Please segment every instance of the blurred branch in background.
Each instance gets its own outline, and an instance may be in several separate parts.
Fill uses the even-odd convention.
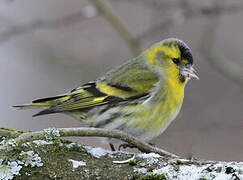
[[[38,19],[26,24],[9,26],[0,32],[0,43],[3,43],[16,36],[28,33],[32,33],[40,29],[52,29],[69,26],[97,16],[98,12],[108,21],[130,48],[133,54],[136,55],[141,51],[140,44],[144,39],[150,38],[157,34],[161,34],[174,26],[174,25],[182,23],[190,18],[207,17],[210,22],[205,31],[201,44],[201,50],[206,57],[205,59],[209,61],[213,66],[225,75],[229,77],[233,80],[243,85],[243,76],[242,67],[235,63],[229,60],[226,60],[213,54],[213,43],[215,27],[215,23],[221,14],[237,13],[243,10],[243,4],[233,5],[225,5],[222,3],[216,6],[215,5],[209,6],[200,6],[190,3],[186,0],[184,0],[174,3],[169,4],[162,1],[154,0],[147,1],[145,0],[137,1],[139,0],[129,1],[114,0],[114,2],[145,3],[144,4],[158,11],[164,8],[177,8],[176,13],[167,19],[162,19],[161,23],[159,23],[151,27],[136,37],[130,32],[126,26],[113,10],[111,6],[106,1],[94,0],[90,0],[93,5],[84,7],[80,12],[74,13],[57,19],[45,20]]]
[[[207,24],[205,26],[205,30],[202,37],[200,46],[201,53],[209,63],[211,63],[213,67],[232,80],[239,84],[243,87],[243,67],[239,66],[241,65],[229,59],[225,59],[221,54],[221,56],[214,54],[214,48],[213,46],[215,42],[215,35],[220,18],[219,14],[216,13],[216,14],[209,19]],[[215,7],[215,12],[221,12],[216,8],[222,8],[216,4]]]
[[[167,5],[166,2],[165,2],[161,0],[131,0],[133,1],[129,0],[113,0],[113,2],[126,3],[128,3],[136,5],[141,4],[152,8],[155,9],[161,10],[161,8],[166,6]],[[172,2],[168,3],[168,4],[172,4],[170,3]]]
[[[92,6],[85,6],[81,11],[65,16],[55,19],[49,19],[51,20],[43,19],[37,19],[25,24],[13,25],[11,25],[0,31],[0,44],[6,42],[14,37],[29,33],[32,33],[40,29],[54,29],[71,25],[82,22],[83,21],[97,16],[97,10]]]
[[[181,8],[189,10],[188,12],[189,14],[192,10],[193,11],[196,13],[193,15],[198,15],[198,16],[206,14],[206,15],[210,14],[227,13],[234,13],[238,11],[242,11],[243,7],[243,4],[233,5],[230,6],[220,5],[216,8],[211,6],[203,6],[195,4],[194,5],[191,1],[189,4],[188,0],[171,1],[155,0],[113,0],[113,2],[125,3],[129,3],[137,5],[138,4],[142,4],[146,6],[150,7],[158,11],[161,11],[161,9],[166,8]]]
[[[181,24],[185,21],[190,19],[191,18],[207,17],[208,18],[215,15],[219,15],[235,13],[242,12],[243,10],[243,4],[233,5],[220,5],[216,8],[215,6],[200,6],[190,3],[189,4],[187,0],[182,0],[178,2],[179,3],[168,5],[170,4],[166,4],[166,8],[173,8],[171,7],[177,8],[177,11],[170,17],[166,19],[164,19],[159,23],[149,28],[139,35],[138,39],[140,39],[140,41],[151,38],[151,36],[155,36],[153,35],[164,33],[162,32],[167,31],[173,27],[177,24]],[[140,2],[140,3],[144,2],[146,6],[148,4],[153,7],[160,7],[160,12],[162,7],[162,5],[161,7],[162,1],[158,6],[159,2],[155,0],[149,1],[150,2],[144,0]],[[119,1],[121,0],[117,0],[115,1]]]
[[[23,34],[32,33],[40,29],[54,29],[71,25],[82,22],[83,21],[97,16],[98,12],[97,13],[97,9],[101,15],[105,18],[120,35],[122,39],[124,39],[127,44],[130,48],[132,52],[135,56],[139,54],[141,52],[140,45],[139,41],[132,34],[127,28],[121,20],[107,3],[103,1],[95,0],[90,0],[93,4],[94,6],[90,5],[85,7],[79,12],[74,13],[66,16],[55,19],[47,20],[40,19],[34,20],[31,22],[24,24],[16,25],[12,25],[8,27],[1,31],[0,32],[0,43],[3,43],[15,37]]]
[[[25,24],[15,25],[11,25],[0,32],[0,43],[5,42],[16,36],[28,33],[32,33],[40,29],[47,29],[49,28],[54,29],[71,25],[84,21],[97,16],[98,14],[97,9],[103,17],[109,21],[114,28],[119,32],[121,37],[125,40],[134,53],[137,54],[140,50],[140,45],[139,40],[143,40],[150,37],[154,35],[162,32],[172,27],[173,25],[178,24],[178,16],[182,16],[179,18],[186,20],[189,18],[195,18],[204,16],[208,16],[233,13],[241,12],[243,9],[243,4],[233,5],[229,6],[221,5],[217,7],[212,6],[208,7],[203,7],[189,3],[185,0],[179,1],[179,3],[171,5],[172,7],[176,7],[180,13],[163,20],[158,24],[149,28],[137,37],[134,37],[125,25],[112,9],[111,6],[103,1],[95,0],[90,0],[94,6],[90,5],[85,7],[80,11],[72,14],[55,19],[47,20],[37,19]],[[148,1],[144,0],[140,1],[136,0],[132,1],[124,1],[116,0],[113,2],[120,2],[141,3],[152,6],[154,8],[160,7],[160,11],[164,3],[162,1],[154,0]],[[168,2],[164,8],[170,7]]]
[[[122,21],[116,14],[113,10],[109,4],[104,1],[96,0],[90,0],[95,6],[103,17],[107,20],[120,35],[125,41],[130,48],[132,52],[135,56],[139,54],[141,52],[140,45],[140,44],[137,38],[135,38]]]

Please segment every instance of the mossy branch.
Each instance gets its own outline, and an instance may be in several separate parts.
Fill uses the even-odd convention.
[[[17,137],[21,134],[25,132],[25,131],[13,129],[5,127],[0,127],[0,136],[12,138],[16,138]]]
[[[212,177],[224,179],[242,179],[242,162],[221,162],[213,161],[191,160],[184,159],[160,149],[151,146],[135,138],[120,131],[94,128],[49,128],[42,131],[18,133],[19,137],[9,140],[11,143],[8,142],[9,137],[6,137],[5,145],[0,145],[0,169],[4,167],[5,171],[0,171],[0,177],[10,177],[16,179],[27,179],[31,178],[38,179],[53,179],[53,177],[60,179],[67,177],[76,177],[80,179],[92,179],[95,177],[113,179],[132,179],[160,179],[211,179]],[[139,154],[107,151],[100,148],[90,147],[60,139],[53,140],[48,138],[63,137],[68,137],[71,136],[95,136],[117,138],[137,146],[141,150],[147,152],[156,152],[148,154]],[[6,128],[0,128],[0,136],[7,131],[12,132],[19,131]],[[32,140],[39,140],[46,139],[49,141],[39,141],[35,142]],[[27,142],[26,144],[20,144]]]
[[[179,157],[175,155],[166,151],[150,145],[132,136],[120,131],[116,130],[110,130],[98,128],[86,128],[83,127],[79,128],[64,128],[54,129],[59,135],[55,137],[71,137],[75,136],[79,137],[84,136],[90,136],[103,137],[114,138],[119,139],[132,145],[133,145],[141,151],[147,153],[154,152],[166,157],[178,158]],[[46,130],[41,131],[31,132],[30,132],[19,134],[19,136],[13,140],[18,144],[21,144],[26,142],[35,140],[40,139],[46,139]],[[0,146],[0,151],[12,150],[13,147],[7,144],[6,145]],[[2,132],[4,133],[3,135],[7,133],[5,131],[0,131],[0,136]]]

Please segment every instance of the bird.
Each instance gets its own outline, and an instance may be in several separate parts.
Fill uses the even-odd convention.
[[[184,88],[190,79],[199,79],[194,67],[192,52],[186,43],[176,38],[168,38],[154,44],[139,55],[123,64],[108,71],[104,76],[100,77],[93,81],[87,82],[65,94],[34,100],[29,104],[12,106],[21,109],[26,109],[41,108],[43,109],[32,117],[56,113],[63,113],[73,117],[81,122],[81,126],[85,126],[109,129],[116,129],[122,131],[138,138],[144,141],[148,141],[162,134],[177,116],[181,109],[184,97]],[[110,143],[111,149],[114,150],[114,145]]]

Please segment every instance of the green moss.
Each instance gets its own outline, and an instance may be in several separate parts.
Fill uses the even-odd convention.
[[[166,178],[165,174],[150,174],[142,176],[141,180],[166,180]]]
[[[133,160],[131,160],[127,163],[132,166],[134,166],[138,164]]]
[[[121,155],[112,155],[113,157],[106,156],[98,158],[96,158],[89,153],[87,151],[82,145],[75,143],[71,146],[67,146],[72,142],[61,139],[59,140],[53,140],[53,144],[43,145],[38,146],[34,143],[30,142],[27,146],[21,147],[25,151],[32,150],[39,154],[43,163],[43,167],[36,167],[32,168],[28,166],[21,169],[21,176],[16,176],[15,179],[31,179],[33,176],[33,179],[69,179],[76,180],[72,177],[77,177],[77,179],[113,179],[117,179],[117,174],[122,179],[129,179],[130,175],[134,173],[131,165],[127,164],[118,165],[113,163],[113,159],[120,158],[125,159],[131,156],[127,154]],[[76,169],[73,169],[73,164],[69,161],[70,159],[78,161],[82,161],[86,163],[86,166],[81,166]],[[140,179],[139,176],[134,175],[134,179]],[[16,151],[15,152],[11,152],[13,156]],[[135,164],[132,161],[131,164]]]
[[[15,180],[24,179],[68,179],[74,180],[77,179],[117,179],[118,175],[120,179],[126,179],[141,180],[143,174],[134,173],[134,169],[130,167],[138,164],[136,161],[130,161],[129,163],[121,164],[117,164],[113,163],[114,160],[121,159],[126,159],[130,158],[131,154],[115,153],[111,155],[108,154],[99,158],[94,157],[88,152],[86,148],[79,144],[74,143],[70,146],[71,142],[66,140],[60,139],[54,139],[52,144],[46,144],[38,145],[31,141],[23,145],[19,144],[13,149],[7,152],[0,152],[0,158],[7,162],[10,161],[18,160],[21,152],[34,151],[41,159],[43,166],[39,167],[23,166],[20,172],[21,176],[16,176]],[[86,166],[81,166],[75,169],[74,170],[73,165],[69,160],[82,161],[86,163]],[[143,177],[144,180],[151,179],[162,179],[164,180],[163,175],[152,175],[148,176]]]
[[[220,173],[222,171],[222,167],[218,167],[216,170],[216,172]]]
[[[14,129],[1,126],[0,125],[0,129],[3,130],[10,131],[11,132],[24,133],[26,131]]]
[[[190,165],[192,163],[189,161],[185,161],[177,160],[176,163],[176,165]]]
[[[140,177],[141,176],[137,173],[134,173],[132,179],[133,180],[138,180]]]
[[[148,167],[147,170],[147,172],[152,172],[154,168],[150,167]]]

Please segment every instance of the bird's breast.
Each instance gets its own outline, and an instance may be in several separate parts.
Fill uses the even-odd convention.
[[[144,109],[136,114],[140,118],[133,118],[131,122],[134,127],[138,127],[142,130],[143,128],[144,133],[142,138],[144,138],[148,140],[153,138],[161,134],[169,125],[176,117],[180,111],[183,102],[184,94],[184,88],[180,89],[175,89],[171,87],[166,87],[168,88],[161,87],[163,88],[158,88],[155,94],[145,103],[144,104],[144,108],[138,108],[140,109]]]

